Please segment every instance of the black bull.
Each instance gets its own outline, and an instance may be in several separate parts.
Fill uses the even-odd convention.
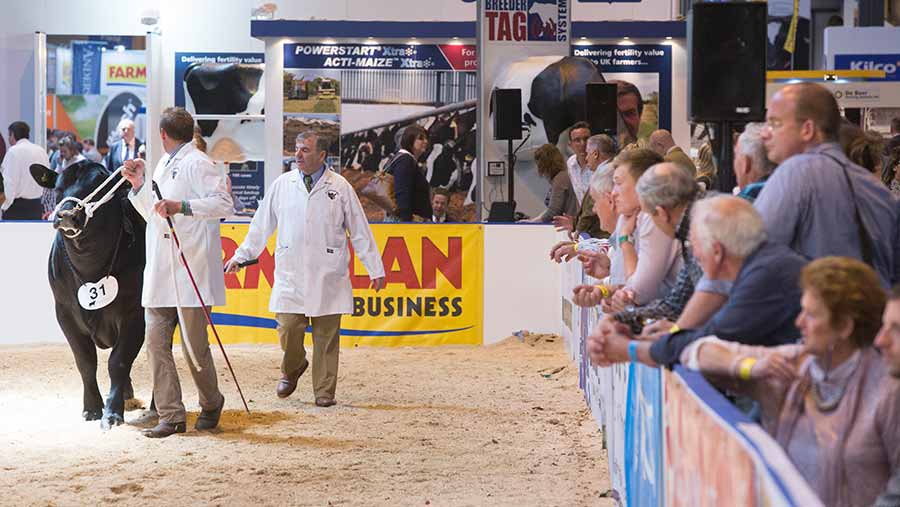
[[[145,259],[145,223],[126,198],[129,185],[120,188],[110,201],[98,208],[90,218],[71,201],[64,204],[54,223],[57,233],[51,248],[49,263],[49,279],[55,302],[56,317],[73,353],[83,384],[83,417],[87,420],[101,419],[101,426],[105,429],[124,422],[124,401],[134,396],[130,376],[132,365],[144,341],[145,320],[141,300]],[[42,186],[55,189],[58,203],[69,196],[83,199],[103,182],[110,174],[102,165],[85,161],[69,166],[59,175],[38,165],[31,166],[31,173]],[[103,308],[92,310],[82,309],[77,297],[78,289],[86,282],[95,282],[110,274],[118,281],[119,292],[115,299]],[[112,350],[108,360],[110,390],[104,405],[97,382],[97,348]],[[101,197],[118,178],[106,186],[97,197]]]

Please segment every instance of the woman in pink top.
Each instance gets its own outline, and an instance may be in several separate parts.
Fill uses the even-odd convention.
[[[886,298],[874,269],[859,261],[842,257],[827,257],[816,260],[805,267],[801,275],[802,309],[796,323],[803,336],[803,344],[773,348],[746,346],[708,336],[691,345],[682,355],[683,363],[752,396],[760,403],[763,414],[763,425],[785,450],[791,460],[826,506],[872,506],[900,462],[900,382],[889,374],[887,366],[872,345],[878,331]]]

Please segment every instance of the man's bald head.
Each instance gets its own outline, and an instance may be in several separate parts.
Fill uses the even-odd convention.
[[[651,134],[649,139],[651,148],[663,157],[670,149],[675,146],[675,142],[671,133],[668,130],[660,129],[655,131]]]
[[[786,86],[780,92],[784,98],[788,99],[793,106],[794,114],[798,124],[810,120],[815,124],[817,130],[822,134],[823,142],[832,142],[838,139],[841,121],[840,111],[836,100],[831,92],[823,86],[815,83],[799,83]]]

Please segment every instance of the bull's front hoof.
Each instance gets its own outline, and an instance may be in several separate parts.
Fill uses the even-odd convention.
[[[83,411],[82,416],[85,421],[93,421],[101,419],[102,415],[102,410],[87,410]]]
[[[101,420],[101,429],[104,431],[109,431],[112,427],[120,425],[124,423],[124,419],[122,415],[112,413],[104,415]]]

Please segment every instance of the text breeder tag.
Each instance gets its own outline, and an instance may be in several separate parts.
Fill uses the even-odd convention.
[[[114,301],[118,293],[118,282],[114,276],[109,275],[96,282],[89,282],[82,285],[78,290],[77,295],[80,306],[87,310],[96,310],[105,307]]]

